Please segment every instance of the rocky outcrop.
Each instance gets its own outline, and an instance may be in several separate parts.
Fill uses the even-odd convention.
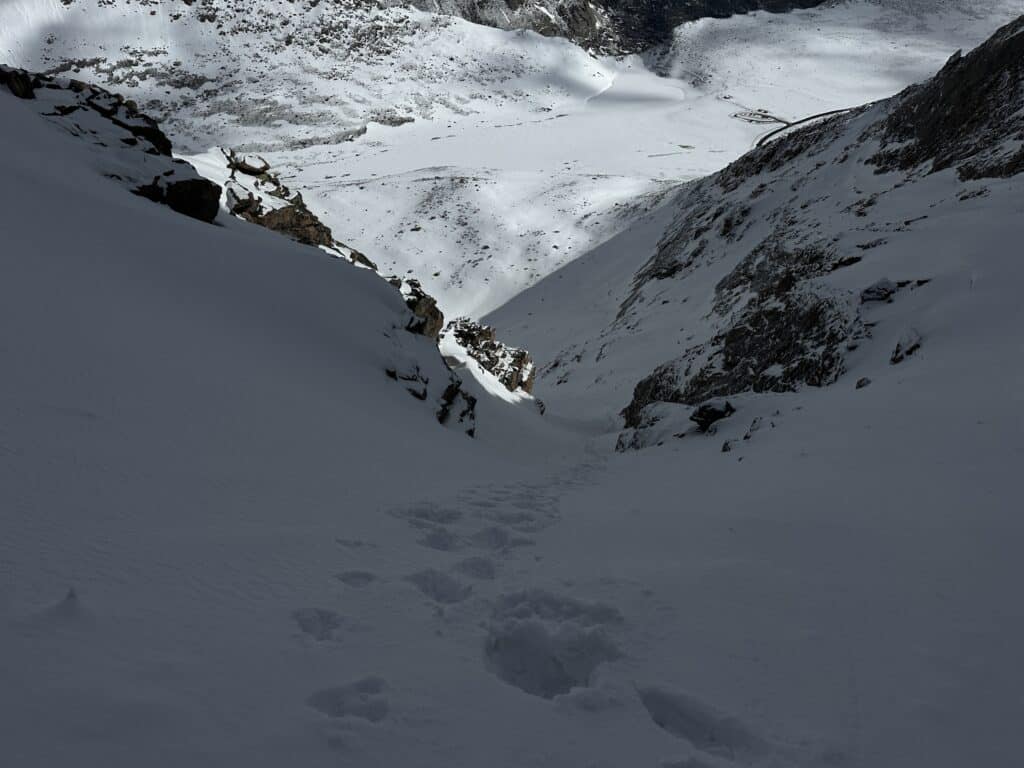
[[[61,125],[69,134],[82,138],[97,156],[101,168],[109,168],[105,175],[122,183],[135,193],[152,201],[166,205],[176,212],[206,222],[212,222],[218,214],[221,188],[198,174],[188,163],[172,157],[172,145],[155,120],[140,112],[133,102],[101,88],[76,80],[63,79],[0,66],[0,84],[20,99],[30,100],[43,117]]]
[[[663,3],[652,0],[604,0],[603,6],[612,18],[619,47],[624,52],[638,51],[668,41],[675,27],[683,23],[703,18],[724,18],[735,14],[759,11],[781,12],[820,5],[826,0],[669,0]]]
[[[958,51],[937,75],[928,82],[908,88],[897,99],[896,106],[886,120],[867,133],[882,140],[883,148],[871,159],[880,171],[922,169],[931,174],[955,166],[961,179],[1004,178],[1024,171],[1024,111],[1021,107],[1024,96],[1024,16],[1000,29],[988,42],[964,56]]]
[[[13,69],[4,66],[0,66],[0,85],[4,86],[15,96],[21,99],[30,100],[35,98],[35,84],[33,76],[23,70]]]
[[[436,343],[444,326],[444,315],[438,307],[436,299],[425,292],[417,279],[404,279],[397,277],[389,277],[389,282],[400,291],[406,304],[413,316],[407,326],[407,330],[428,337]]]
[[[443,425],[459,425],[471,437],[475,437],[475,416],[476,398],[463,390],[459,379],[453,376],[442,396],[437,414],[438,421]]]
[[[780,12],[819,5],[825,0],[669,0],[665,2],[650,0],[545,0],[528,3],[518,0],[413,0],[411,4],[422,10],[458,15],[472,22],[507,29],[531,29],[543,35],[565,37],[589,50],[605,53],[625,53],[638,52],[669,40],[675,27],[685,22],[707,17],[720,18],[756,10]]]
[[[730,416],[735,413],[735,409],[729,401],[723,400],[705,402],[697,407],[689,417],[691,421],[697,424],[698,430],[703,433],[707,433],[715,423]]]
[[[319,220],[305,205],[300,196],[296,195],[287,205],[267,211],[255,217],[255,221],[265,228],[285,234],[297,241],[307,245],[333,247],[335,242],[330,229]]]
[[[136,194],[158,203],[166,204],[173,210],[184,215],[209,223],[213,222],[219,211],[221,188],[216,184],[203,178],[187,179],[179,181],[169,180],[162,176],[158,176],[149,184],[140,187],[135,190]]]
[[[564,37],[589,50],[608,53],[619,52],[622,48],[612,16],[605,4],[583,0],[541,0],[537,2],[524,2],[520,0],[411,0],[411,5],[421,10],[459,16],[474,23],[505,29],[530,29],[542,35]]]
[[[890,239],[912,244],[915,227],[929,218],[989,192],[975,182],[1024,173],[1024,16],[967,55],[955,55],[935,77],[888,100],[822,120],[759,147],[714,176],[686,185],[675,199],[677,214],[649,260],[637,271],[607,337],[636,335],[663,306],[695,300],[707,311],[685,314],[692,327],[679,329],[682,353],[662,363],[636,384],[631,400],[621,413],[626,428],[666,434],[665,424],[680,423],[674,408],[697,409],[710,400],[756,393],[783,393],[833,384],[846,372],[848,352],[872,343],[880,305],[897,302],[904,292],[925,289],[931,278],[913,273],[893,280],[882,256]],[[904,330],[895,345],[872,351],[873,359],[907,366],[921,348],[921,333]],[[622,447],[636,447],[650,442],[633,434],[619,441]],[[711,296],[688,287],[708,282],[715,275]],[[843,276],[853,267],[867,280],[855,283]]]
[[[495,329],[463,317],[452,321],[445,330],[445,335],[450,334],[459,345],[465,349],[467,354],[498,379],[511,393],[520,389],[531,394],[535,381],[536,369],[529,353],[525,350],[508,346],[497,340],[495,334]]]
[[[228,210],[235,216],[285,235],[303,244],[325,248],[347,258],[352,262],[376,270],[376,265],[360,252],[336,240],[331,231],[308,207],[299,192],[292,192],[271,169],[267,161],[257,156],[250,156],[227,150],[223,152],[230,177],[225,187]]]
[[[433,400],[436,406],[435,414],[439,423],[446,426],[460,429],[471,437],[475,436],[476,398],[463,390],[461,380],[445,365],[446,377],[442,382],[434,382],[430,376],[426,375],[418,364],[407,363],[384,370],[387,377],[403,385],[408,393],[418,400],[424,401]]]

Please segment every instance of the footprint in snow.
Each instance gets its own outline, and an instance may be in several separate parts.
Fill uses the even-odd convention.
[[[328,641],[337,639],[337,635],[344,625],[344,618],[334,610],[318,608],[305,608],[293,611],[292,617],[301,632],[320,642]]]
[[[376,575],[366,571],[352,570],[341,573],[336,576],[337,579],[348,586],[356,588],[361,588],[367,586],[377,580]]]
[[[434,524],[443,525],[457,522],[463,517],[462,512],[452,508],[438,505],[431,502],[422,502],[411,506],[393,510],[392,514],[397,517],[408,520],[412,524],[418,527],[423,527],[418,524]]]
[[[388,715],[390,707],[388,700],[384,694],[386,687],[385,681],[378,677],[367,677],[345,685],[321,689],[310,695],[306,700],[307,705],[332,719],[345,718],[354,718],[374,723],[381,721]]]
[[[588,603],[537,589],[501,595],[496,602],[485,646],[486,667],[502,680],[529,694],[550,699],[590,686],[593,674],[601,664],[621,658],[622,653],[608,635],[607,629],[623,622],[621,614],[614,607],[601,603]]]
[[[493,580],[496,575],[496,568],[494,562],[488,558],[475,556],[464,559],[453,566],[453,570],[475,579],[484,580]]]
[[[525,537],[513,536],[507,529],[497,526],[490,526],[479,531],[470,537],[471,542],[477,547],[496,552],[506,552],[513,548],[534,545],[534,540]]]
[[[422,537],[416,541],[421,546],[439,551],[448,552],[456,551],[463,548],[464,542],[462,538],[448,529],[442,526],[431,526],[426,531]]]
[[[435,569],[427,569],[406,577],[406,580],[413,584],[425,595],[437,603],[445,605],[455,604],[463,601],[469,597],[473,587],[463,584],[449,574]]]
[[[736,765],[759,765],[768,759],[773,766],[791,765],[785,758],[785,750],[754,733],[743,723],[736,718],[725,714],[688,694],[659,686],[638,687],[637,692],[643,705],[651,719],[656,725],[670,734],[688,742],[702,754],[671,765],[698,768],[714,768]]]

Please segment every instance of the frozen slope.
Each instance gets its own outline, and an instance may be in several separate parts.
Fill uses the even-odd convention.
[[[618,413],[634,400],[638,405],[625,421],[633,428],[642,420],[638,410],[654,402],[694,405],[711,396],[756,391],[786,392],[805,384],[819,385],[890,374],[889,357],[905,333],[930,334],[929,307],[958,303],[964,286],[969,297],[987,255],[1011,252],[1019,230],[1019,177],[1012,162],[1017,130],[1012,117],[1020,98],[1010,74],[980,102],[964,108],[959,90],[930,98],[938,103],[907,136],[895,131],[902,114],[916,109],[913,91],[782,137],[749,154],[714,176],[683,186],[670,201],[615,238],[541,282],[488,318],[513,343],[530,348],[541,367],[536,393],[548,402],[589,418],[607,417],[610,430],[619,425]],[[933,130],[949,147],[928,146],[906,163],[893,160],[916,134],[928,137]],[[894,283],[873,301],[862,292],[886,281]],[[971,142],[972,132],[988,118],[998,125]],[[928,174],[929,164],[956,150],[955,159]],[[636,377],[637,370],[656,371],[649,377]],[[961,91],[971,93],[979,86],[968,84]],[[1012,269],[1012,261],[994,268]]]
[[[621,766],[931,768],[1014,764],[1021,707],[1018,657],[1024,626],[1018,600],[1020,519],[1013,501],[1020,450],[1019,312],[1005,298],[1019,267],[1012,251],[994,252],[978,267],[973,292],[935,307],[948,329],[910,366],[837,408],[833,390],[808,390],[777,402],[785,417],[731,453],[720,453],[718,439],[688,438],[651,451],[610,454],[550,408],[548,417],[479,395],[477,440],[437,426],[431,411],[381,374],[394,355],[387,333],[403,313],[394,293],[372,275],[247,225],[215,227],[178,216],[101,179],[81,145],[2,93],[3,135],[23,150],[0,160],[3,233],[0,342],[8,365],[0,386],[0,712],[4,763],[20,766],[396,766]],[[56,162],[63,174],[39,174]]]
[[[879,277],[933,280],[871,307],[876,330],[834,387],[750,397],[714,437],[691,436],[640,452],[610,452],[636,380],[677,355],[682,298],[709,303],[717,277],[663,282],[669,296],[647,287],[637,334],[597,362],[597,345],[632,281],[680,210],[674,199],[596,253],[574,262],[495,315],[543,360],[576,343],[589,349],[562,386],[547,378],[548,413],[487,396],[489,386],[466,382],[480,398],[476,441],[437,425],[432,409],[382,374],[399,357],[427,363],[428,346],[393,328],[406,317],[395,293],[370,274],[227,218],[219,228],[177,216],[100,177],[102,147],[84,147],[0,91],[0,134],[20,151],[0,154],[0,346],[6,362],[0,396],[0,759],[19,766],[483,766],[952,768],[1015,765],[1020,751],[1022,614],[1017,479],[1022,458],[1019,282],[1020,177],[954,183],[953,170],[885,191],[869,168],[811,180],[814,192],[884,191],[875,205],[829,217],[863,261],[835,271],[838,289],[857,291]],[[786,186],[811,174],[800,158],[770,178],[755,219],[787,204]],[[923,199],[929,216],[861,254],[862,230],[916,218]],[[922,332],[923,346],[897,367],[888,363],[891,347],[907,324]],[[744,201],[757,183],[732,190]],[[756,414],[767,418],[743,441]]]
[[[717,171],[780,123],[752,114],[759,110],[786,121],[887,96],[936,70],[955,49],[973,46],[1017,9],[1014,0],[918,2],[853,0],[785,14],[760,13],[694,22],[677,28],[673,46],[644,58],[596,59],[564,40],[478,26],[457,18],[344,3],[286,4],[262,1],[242,11],[223,1],[198,4],[76,1],[68,7],[54,0],[0,6],[0,53],[15,63],[99,80],[161,117],[179,147],[195,154],[226,145],[262,152],[342,240],[372,256],[386,272],[417,274],[448,315],[485,313],[623,228],[661,196],[666,186]]]

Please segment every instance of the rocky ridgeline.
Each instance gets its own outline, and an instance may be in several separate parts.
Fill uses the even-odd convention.
[[[493,374],[511,393],[520,390],[532,394],[536,373],[536,369],[529,353],[525,350],[508,346],[497,340],[493,328],[462,317],[450,322],[445,330],[445,335],[450,334],[461,347],[486,370]]]
[[[413,278],[389,277],[388,281],[400,291],[412,316],[406,327],[409,331],[422,335],[437,343],[441,337],[450,335],[460,347],[511,392],[521,390],[527,393],[532,393],[536,372],[531,356],[526,350],[510,347],[497,340],[495,329],[463,317],[455,319],[445,326],[443,313],[438,306],[435,298],[426,293],[419,281]]]
[[[989,41],[965,56],[959,50],[935,77],[926,83],[910,87],[899,96],[889,116],[867,135],[879,137],[882,147],[870,160],[881,171],[901,170],[934,173],[953,167],[963,181],[988,178],[1005,178],[1024,172],[1024,21],[1023,17],[998,31]]]
[[[377,266],[361,252],[335,239],[330,229],[308,208],[299,192],[293,192],[281,182],[278,175],[272,172],[269,163],[260,157],[242,155],[228,149],[224,153],[230,177],[225,186],[226,206],[231,213],[247,221],[288,236],[303,244],[324,248],[357,264],[375,270]]]
[[[291,190],[272,169],[268,161],[259,156],[224,150],[225,163],[230,175],[225,184],[225,205],[234,216],[287,236],[303,244],[323,249],[362,267],[377,271],[377,265],[358,250],[335,239],[330,229],[306,205],[300,192]],[[463,390],[461,380],[442,359],[443,377],[431,376],[418,360],[396,351],[394,365],[386,369],[387,376],[403,385],[408,393],[417,399],[437,403],[436,415],[440,423],[460,428],[472,437],[475,433],[475,398]],[[438,354],[436,346],[445,320],[435,299],[424,292],[418,280],[389,277],[387,281],[398,290],[409,313],[402,330],[429,340],[432,349],[423,348],[425,356]]]
[[[670,0],[666,3],[647,0],[543,0],[527,4],[519,0],[412,0],[413,5],[422,10],[439,12],[460,16],[472,22],[508,29],[531,29],[543,35],[564,37],[593,52],[616,54],[638,52],[670,40],[674,27],[682,23],[708,17],[725,17],[738,13],[760,10],[780,12],[819,5],[825,0]]]
[[[361,252],[335,239],[330,229],[306,205],[300,192],[290,190],[262,157],[227,150],[223,152],[230,175],[225,185],[225,202],[229,211],[239,218],[287,236],[303,244],[323,249],[362,267],[377,271],[377,266]],[[460,428],[472,437],[475,433],[475,398],[463,391],[461,381],[441,358],[442,375],[431,376],[418,357],[410,357],[399,350],[405,345],[396,339],[395,365],[386,369],[387,376],[403,385],[408,393],[419,400],[436,402],[438,422]],[[402,330],[430,340],[430,347],[419,345],[424,356],[440,356],[436,346],[444,319],[434,299],[423,291],[418,281],[391,277],[386,280],[399,291],[409,313]]]
[[[883,266],[899,252],[886,246],[897,237],[903,249],[914,242],[915,227],[941,211],[989,194],[985,179],[1003,179],[1024,172],[1024,16],[967,55],[956,54],[937,76],[888,100],[848,112],[784,136],[748,154],[717,174],[684,187],[674,203],[678,212],[650,260],[636,273],[631,290],[621,305],[613,331],[624,337],[640,331],[666,305],[706,300],[687,287],[718,274],[701,327],[681,329],[681,354],[663,363],[636,385],[631,401],[622,412],[626,431],[619,447],[640,447],[651,442],[642,434],[666,434],[665,426],[652,430],[659,422],[678,418],[668,404],[688,406],[691,414],[709,402],[746,393],[785,392],[834,384],[845,371],[846,354],[873,338],[875,306],[928,286],[930,277],[914,274],[892,281],[883,273],[854,289],[843,275],[856,264],[858,275]],[[883,350],[891,365],[906,364],[926,342],[915,328],[906,327],[894,348]],[[863,377],[856,388],[871,384]]]
[[[281,233],[307,245],[323,248],[359,265],[376,271],[377,266],[359,251],[336,240],[328,227],[308,209],[299,192],[292,192],[272,170],[269,163],[263,158],[227,150],[223,152],[230,176],[225,185],[225,200],[229,211],[242,219]],[[460,425],[470,436],[475,433],[475,398],[463,391],[460,379],[445,363],[448,378],[440,392],[432,394],[433,382],[416,362],[408,361],[386,370],[389,377],[403,384],[411,395],[422,400],[433,399],[439,402],[438,418],[441,423]],[[436,346],[444,326],[444,316],[435,298],[426,293],[417,279],[393,276],[386,279],[401,295],[409,314],[404,330],[427,339]],[[474,354],[512,390],[526,384],[531,388],[533,383],[532,364],[529,364],[528,382],[523,376],[522,360],[529,361],[529,356],[520,350],[513,350],[493,341],[493,330],[492,343],[482,345]]]
[[[222,187],[200,176],[191,165],[172,156],[172,145],[155,120],[139,112],[136,105],[118,95],[80,81],[53,77],[0,66],[0,88],[29,104],[43,117],[81,140],[102,175],[125,186],[130,192],[169,206],[173,211],[207,222],[213,222],[221,208]],[[232,174],[224,190],[230,211],[239,217],[281,233],[309,246],[322,246],[355,263],[374,269],[375,265],[358,252],[336,241],[327,227],[306,207],[299,193],[292,194],[263,161],[229,153],[225,154]],[[435,343],[444,317],[438,317],[431,340],[424,339],[411,305],[408,320],[386,336],[391,342],[394,365],[386,369],[387,376],[404,384],[407,391],[418,399],[433,402],[438,422],[462,430],[472,436],[475,432],[475,398],[463,391],[461,382],[444,361]]]
[[[191,165],[172,156],[171,142],[153,119],[141,113],[134,103],[104,89],[73,79],[58,78],[0,66],[0,83],[15,96],[29,103],[42,116],[82,140],[97,157],[104,175],[123,184],[134,193],[168,206],[176,212],[211,223],[219,212],[220,187],[199,175]]]

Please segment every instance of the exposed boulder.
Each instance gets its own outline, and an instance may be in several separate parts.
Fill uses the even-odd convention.
[[[536,368],[529,353],[525,350],[508,346],[497,340],[494,328],[463,317],[450,322],[445,330],[445,334],[450,334],[461,347],[485,369],[495,375],[508,390],[513,392],[520,389],[528,393],[532,392],[536,374]]]
[[[8,68],[4,66],[0,66],[0,84],[5,85],[12,94],[19,98],[29,100],[35,98],[33,76],[24,70]]]
[[[286,205],[266,212],[258,216],[257,223],[267,228],[287,235],[298,242],[308,245],[332,247],[335,242],[330,229],[305,207],[300,197]]]
[[[861,291],[860,298],[862,303],[877,302],[886,302],[890,301],[897,291],[899,287],[890,280],[883,278]]]
[[[707,433],[716,422],[726,418],[735,413],[735,408],[726,400],[712,400],[698,406],[690,416],[690,420],[697,424],[699,431]]]
[[[423,335],[437,342],[444,325],[444,315],[438,307],[436,299],[425,292],[418,280],[393,277],[388,279],[392,285],[399,289],[407,306],[414,316],[407,326],[407,330]]]
[[[218,214],[221,191],[220,186],[204,178],[197,178],[175,181],[159,175],[151,183],[134,190],[141,196],[156,202],[166,204],[174,211],[211,224]]]

